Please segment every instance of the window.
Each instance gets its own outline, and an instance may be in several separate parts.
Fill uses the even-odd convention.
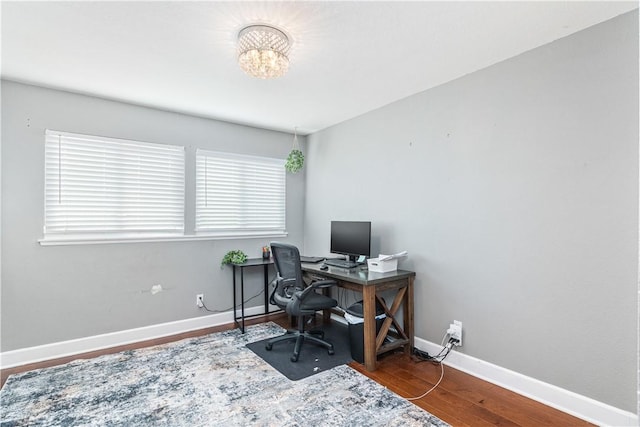
[[[196,191],[195,198],[186,200],[185,185],[185,147],[102,137],[47,130],[45,141],[45,205],[43,245],[127,241],[178,240],[285,235],[286,174],[283,159],[233,154],[197,149],[195,170],[189,169],[186,173],[195,174]],[[185,203],[195,207],[195,234],[185,235]]]
[[[229,236],[254,235],[264,235],[285,232],[285,187],[286,177],[283,160],[202,150],[196,150],[196,231]]]
[[[45,200],[44,241],[52,240],[130,237],[158,235],[184,235],[185,153],[184,147],[66,133],[47,130],[45,142]]]

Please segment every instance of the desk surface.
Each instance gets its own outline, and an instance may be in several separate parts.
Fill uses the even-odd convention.
[[[403,270],[397,270],[383,273],[375,272],[371,272],[365,267],[361,266],[351,269],[329,266],[329,270],[320,270],[321,263],[302,263],[302,270],[308,273],[314,273],[319,276],[352,282],[365,286],[388,282],[393,280],[416,276],[415,272]]]
[[[263,258],[248,258],[245,262],[240,264],[232,263],[231,264],[234,268],[237,267],[246,267],[262,265],[266,265],[273,264],[273,260],[270,258],[265,259]]]

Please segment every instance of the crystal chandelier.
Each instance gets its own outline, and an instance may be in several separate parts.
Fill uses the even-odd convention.
[[[288,54],[290,46],[289,38],[281,31],[273,27],[264,25],[251,25],[241,30],[238,35],[238,61],[240,66],[248,75],[263,79],[276,78],[282,76],[287,72],[289,64]]]

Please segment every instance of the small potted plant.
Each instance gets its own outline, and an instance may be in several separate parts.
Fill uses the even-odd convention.
[[[221,268],[228,264],[242,264],[248,259],[247,255],[243,251],[239,250],[231,250],[225,254],[221,262]]]

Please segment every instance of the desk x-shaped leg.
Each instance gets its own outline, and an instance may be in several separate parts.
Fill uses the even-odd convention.
[[[406,354],[410,354],[413,348],[413,276],[404,281],[393,282],[379,288],[372,286],[364,286],[363,290],[364,334],[364,360],[366,369],[372,371],[376,369],[376,355],[404,345]],[[376,322],[374,317],[366,313],[375,313],[375,307],[376,299],[384,309],[386,317],[377,336],[376,333]],[[389,289],[397,289],[392,305],[388,308],[382,298],[376,294],[376,290],[381,291]],[[396,339],[389,343],[384,343],[392,323],[399,335]],[[396,319],[396,315],[401,305],[403,306],[403,328]]]
[[[376,352],[379,351],[388,333],[390,327],[392,323],[397,331],[404,340],[408,340],[409,339],[404,330],[396,320],[395,316],[404,298],[407,288],[402,288],[397,293],[392,304],[391,309],[387,307],[384,300],[380,296],[376,295],[376,299],[384,309],[386,316],[376,339]]]

